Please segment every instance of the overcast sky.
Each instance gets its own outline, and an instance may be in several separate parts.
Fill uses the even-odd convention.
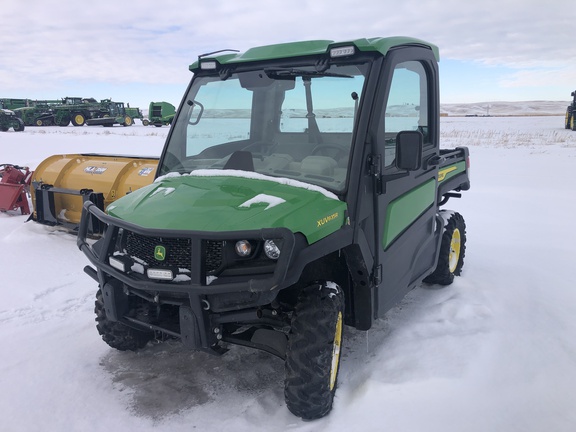
[[[56,99],[67,96],[110,98],[144,108],[152,101],[167,101],[178,104],[191,76],[187,66],[200,54],[226,48],[244,50],[252,46],[309,39],[343,40],[369,37],[402,35],[420,38],[436,44],[440,47],[441,103],[500,101],[569,100],[571,91],[576,89],[576,6],[568,0],[436,0],[371,0],[355,1],[333,0],[209,0],[112,0],[89,1],[67,0],[0,0],[0,98]]]

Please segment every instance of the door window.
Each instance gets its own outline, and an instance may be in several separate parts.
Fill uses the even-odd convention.
[[[393,165],[395,157],[396,134],[401,131],[412,130],[419,130],[424,136],[424,143],[429,142],[428,133],[429,128],[428,107],[428,88],[426,72],[422,63],[415,61],[408,61],[397,64],[394,70],[390,90],[381,124],[384,137],[380,137],[385,142],[384,163],[386,167]]]

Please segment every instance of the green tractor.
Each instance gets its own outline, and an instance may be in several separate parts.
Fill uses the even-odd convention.
[[[142,121],[144,126],[153,125],[157,127],[161,127],[164,125],[170,125],[172,122],[175,115],[175,106],[167,102],[151,102],[149,106],[149,112],[148,114],[149,118]]]
[[[129,103],[128,103],[125,108],[125,114],[133,119],[139,118],[142,122],[144,119],[144,117],[141,110],[139,108],[135,107],[130,107]]]
[[[85,123],[89,126],[102,126],[109,127],[118,124],[125,126],[133,126],[133,118],[127,113],[123,102],[114,102],[108,98],[100,101],[100,110],[93,112],[93,118],[87,119]]]
[[[565,128],[567,129],[571,129],[572,131],[576,131],[576,118],[575,120],[576,112],[576,91],[572,91],[570,95],[574,98],[573,99],[570,105],[569,104],[566,111],[565,120]]]
[[[24,131],[25,127],[24,122],[19,118],[15,114],[13,110],[4,109],[4,102],[0,100],[0,130],[4,132],[8,131],[12,127],[14,131],[19,132]]]

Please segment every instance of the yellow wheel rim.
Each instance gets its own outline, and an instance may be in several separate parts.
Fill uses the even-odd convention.
[[[461,235],[459,229],[454,229],[452,236],[450,245],[449,264],[449,269],[452,274],[456,270],[458,263],[461,250]]]
[[[333,345],[332,362],[330,374],[330,391],[332,391],[335,387],[340,355],[341,348],[342,334],[342,313],[339,311],[336,325],[334,341]]]
[[[84,122],[84,117],[81,115],[79,114],[75,116],[75,120],[76,124],[83,124]]]

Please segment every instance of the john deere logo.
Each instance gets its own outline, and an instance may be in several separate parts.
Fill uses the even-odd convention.
[[[164,261],[166,257],[166,250],[164,246],[159,245],[155,247],[154,254],[155,259],[159,261]]]

